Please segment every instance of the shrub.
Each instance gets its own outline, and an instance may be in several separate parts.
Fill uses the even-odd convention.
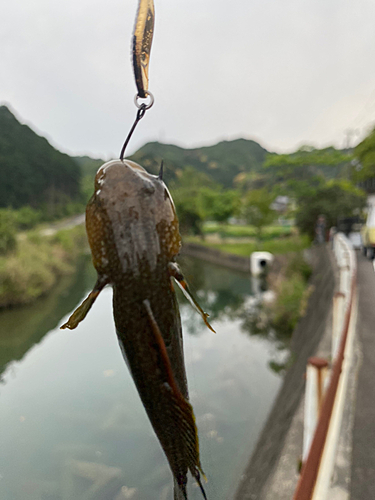
[[[42,215],[41,211],[34,209],[29,206],[24,206],[14,211],[15,217],[16,222],[18,229],[23,230],[29,229],[33,227],[37,224],[42,220]]]
[[[301,303],[306,287],[306,283],[302,277],[295,274],[283,281],[278,292],[277,298],[273,307],[273,325],[280,335],[287,336],[293,331],[300,317]]]
[[[17,250],[8,255],[0,257],[0,307],[4,307],[28,303],[45,293],[54,285],[60,276],[71,273],[74,269],[73,265],[78,255],[82,253],[87,246],[87,242],[83,226],[58,232],[51,238],[47,237],[35,232],[30,233],[25,237],[19,240]]]
[[[17,246],[17,231],[15,219],[13,211],[9,209],[0,209],[0,255],[5,255],[15,250]]]
[[[276,287],[276,300],[272,307],[273,325],[278,335],[283,337],[291,335],[300,317],[303,316],[307,304],[307,300],[311,290],[306,284],[311,275],[312,270],[308,263],[304,260],[302,252],[297,252],[291,256],[285,270],[285,275]]]

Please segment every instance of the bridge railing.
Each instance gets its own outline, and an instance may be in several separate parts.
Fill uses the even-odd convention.
[[[354,335],[355,311],[356,263],[355,253],[350,241],[341,233],[337,233],[333,240],[333,249],[339,272],[339,288],[333,299],[331,360],[314,357],[309,359],[306,374],[306,384],[304,418],[304,432],[301,475],[292,500],[324,500],[327,496],[335,460],[335,454],[343,410],[343,403],[347,384],[351,358],[351,343]]]

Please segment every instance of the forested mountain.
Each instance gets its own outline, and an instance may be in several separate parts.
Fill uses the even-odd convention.
[[[264,188],[271,189],[276,185],[283,187],[297,180],[308,182],[313,179],[319,178],[323,179],[348,178],[350,169],[350,158],[347,151],[339,151],[332,148],[317,150],[311,147],[305,147],[289,155],[271,154],[254,140],[239,139],[231,141],[223,141],[213,146],[190,149],[186,149],[173,145],[156,142],[147,143],[129,158],[146,168],[150,173],[157,174],[163,159],[165,168],[165,179],[168,185],[174,189],[190,184],[193,176],[199,178],[199,186],[208,185],[226,189],[236,188],[242,191]],[[94,159],[87,156],[71,157],[58,151],[44,138],[39,136],[26,125],[22,125],[9,110],[6,106],[0,106],[0,207],[12,207],[16,208],[27,205],[37,208],[43,206],[49,210],[75,200],[81,196],[81,201],[88,199],[93,189],[93,179],[97,170],[105,161],[98,159]],[[62,212],[55,209],[55,214]]]
[[[105,163],[105,161],[101,159],[95,159],[88,156],[77,156],[71,158],[79,165],[81,172],[82,175],[85,176],[87,175],[94,176],[99,168],[99,167]]]
[[[0,106],[0,207],[12,207],[16,208],[25,205],[29,205],[36,208],[42,205],[50,207],[76,199],[80,194],[80,183],[81,173],[80,169],[71,157],[56,150],[45,138],[38,135],[26,125],[21,124],[6,106]]]
[[[183,170],[189,167],[205,174],[215,182],[225,187],[229,188],[233,186],[235,180],[238,175],[261,171],[263,163],[268,151],[254,141],[243,139],[224,141],[213,146],[190,149],[185,149],[175,145],[156,142],[147,143],[129,158],[147,169],[150,173],[158,174],[162,160],[164,161],[166,182],[178,180]],[[81,167],[83,175],[89,175],[93,176],[104,161],[85,156],[73,158]]]
[[[213,146],[190,149],[184,149],[180,147],[156,142],[149,143],[142,147],[130,158],[144,167],[152,173],[157,174],[162,160],[164,161],[167,181],[176,180],[180,177],[184,168],[191,167],[205,174],[224,187],[229,188],[234,186],[235,180],[238,175],[260,171],[268,151],[254,141],[243,139],[229,141],[223,141]]]

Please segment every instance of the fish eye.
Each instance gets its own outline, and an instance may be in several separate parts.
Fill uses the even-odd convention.
[[[143,193],[147,195],[151,195],[154,194],[155,190],[155,188],[151,185],[147,185],[149,186],[143,186],[141,189],[141,193]]]

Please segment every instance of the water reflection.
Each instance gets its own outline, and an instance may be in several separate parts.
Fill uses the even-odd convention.
[[[233,271],[225,268],[216,266],[194,258],[185,257],[180,259],[180,263],[183,273],[193,292],[198,298],[200,304],[204,310],[210,314],[210,321],[220,320],[237,319],[240,315],[245,313],[245,306],[252,293],[250,278],[247,274]],[[190,334],[196,334],[200,328],[197,323],[195,314],[192,309],[190,312],[186,311],[186,318],[187,324],[184,325]],[[178,289],[179,301],[183,308],[185,305],[185,301]]]
[[[269,360],[269,367],[276,373],[282,373],[290,361],[289,352],[290,334],[277,330],[271,326],[263,301],[264,297],[267,293],[267,287],[266,276],[250,280],[248,275],[212,265],[196,259],[186,257],[181,259],[180,264],[188,281],[192,283],[191,287],[195,292],[203,309],[210,314],[210,321],[219,320],[241,320],[240,329],[246,334],[252,336],[258,336],[270,342],[274,349],[274,359]],[[197,323],[194,311],[187,311],[185,313],[185,326],[190,334],[194,335],[201,330]],[[179,293],[180,303],[184,304],[184,297]]]
[[[54,290],[31,305],[12,309],[0,311],[0,380],[8,364],[12,361],[21,360],[34,344],[39,343],[46,334],[57,326],[61,318],[70,311],[80,299],[95,278],[95,273],[91,265],[91,258],[82,258],[78,264],[76,273],[72,276],[63,277]]]
[[[0,387],[0,499],[5,500],[172,500],[172,478],[167,462],[149,423],[119,349],[113,325],[110,289],[105,289],[84,322],[74,332],[62,331],[57,328],[92,286],[95,276],[90,265],[80,267],[72,282],[58,292],[29,308],[1,313],[1,367],[4,383]],[[251,296],[249,277],[187,258],[182,264],[186,276],[205,308],[210,312],[217,335],[210,332],[190,305],[183,301],[181,307],[190,395],[197,419],[201,445],[202,463],[209,480],[206,491],[211,500],[224,500],[231,497],[244,466],[255,444],[281,381],[267,366],[274,353],[274,344],[267,339],[244,335],[239,313]],[[189,499],[194,500],[202,497],[190,480]]]

